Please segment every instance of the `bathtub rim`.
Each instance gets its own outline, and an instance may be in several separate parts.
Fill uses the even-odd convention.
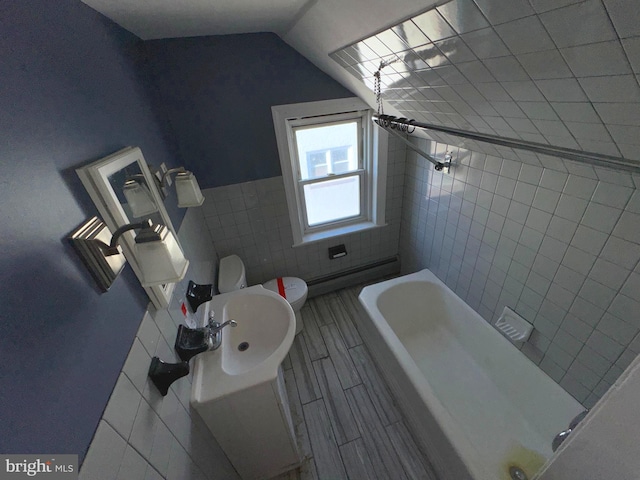
[[[422,400],[428,407],[432,416],[448,440],[451,447],[466,469],[474,479],[488,478],[486,471],[478,471],[478,465],[482,464],[478,453],[451,414],[442,403],[433,390],[429,382],[424,380],[424,375],[391,327],[384,319],[382,314],[377,307],[377,299],[382,292],[388,290],[389,286],[417,281],[435,281],[439,284],[446,286],[427,268],[419,271],[364,287],[359,296],[360,303],[364,308],[370,321],[388,346],[414,388]],[[461,447],[466,449],[466,457],[461,451]],[[422,382],[416,381],[422,378]]]
[[[539,380],[547,384],[552,389],[560,389],[565,393],[567,401],[572,402],[577,410],[582,410],[584,407],[508,340],[504,337],[488,322],[484,319],[432,272],[428,268],[368,286],[361,291],[359,297],[360,303],[367,315],[369,322],[389,349],[418,395],[429,409],[436,422],[447,438],[451,447],[474,479],[494,478],[496,471],[491,471],[472,441],[466,435],[463,428],[439,398],[410,354],[385,319],[378,306],[378,298],[385,291],[402,283],[423,282],[435,284],[444,289],[446,293],[454,296],[469,315],[478,319],[485,330],[490,330],[492,335],[505,348],[516,351],[520,354],[520,360],[534,367]],[[552,455],[545,454],[545,464],[550,461]],[[419,432],[416,436],[420,438]]]

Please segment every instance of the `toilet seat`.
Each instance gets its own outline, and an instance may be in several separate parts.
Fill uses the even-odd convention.
[[[263,285],[263,287],[280,294],[293,306],[297,302],[306,300],[308,289],[306,282],[298,277],[281,277],[267,281]],[[279,285],[281,279],[282,286]],[[284,289],[284,293],[280,291]]]

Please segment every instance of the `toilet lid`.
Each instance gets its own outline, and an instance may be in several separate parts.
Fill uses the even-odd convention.
[[[307,292],[307,286],[305,281],[296,277],[280,277],[268,281],[263,284],[263,287],[280,294],[287,299],[290,304],[300,300]]]

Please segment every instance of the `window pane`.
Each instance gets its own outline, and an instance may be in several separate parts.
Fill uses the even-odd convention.
[[[332,173],[337,174],[345,173],[351,171],[349,167],[348,148],[338,148],[330,151],[331,159]]]
[[[307,154],[307,160],[308,178],[315,178],[325,176],[329,171],[327,163],[327,157],[326,152],[315,152]]]
[[[305,127],[299,127],[294,129],[296,141],[300,175],[302,180],[324,177],[329,174],[343,173],[357,170],[359,154],[358,149],[359,142],[358,131],[359,122],[354,120],[348,122],[329,125]]]
[[[304,185],[304,192],[306,207],[307,218],[309,226],[314,226],[360,215],[360,177],[357,175],[342,178]]]

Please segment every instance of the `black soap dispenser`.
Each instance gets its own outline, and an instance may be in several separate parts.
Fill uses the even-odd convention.
[[[163,396],[167,395],[169,387],[173,382],[182,377],[188,375],[190,370],[188,362],[170,363],[164,362],[154,355],[149,370],[148,375]]]
[[[198,328],[194,329],[187,327],[184,325],[179,325],[174,348],[180,359],[187,362],[192,358],[200,353],[207,351],[211,348],[210,336],[208,328]]]
[[[206,302],[211,300],[213,296],[213,284],[197,284],[191,280],[190,280],[188,284],[186,295],[187,302],[189,303],[192,312],[195,313],[200,305]]]

